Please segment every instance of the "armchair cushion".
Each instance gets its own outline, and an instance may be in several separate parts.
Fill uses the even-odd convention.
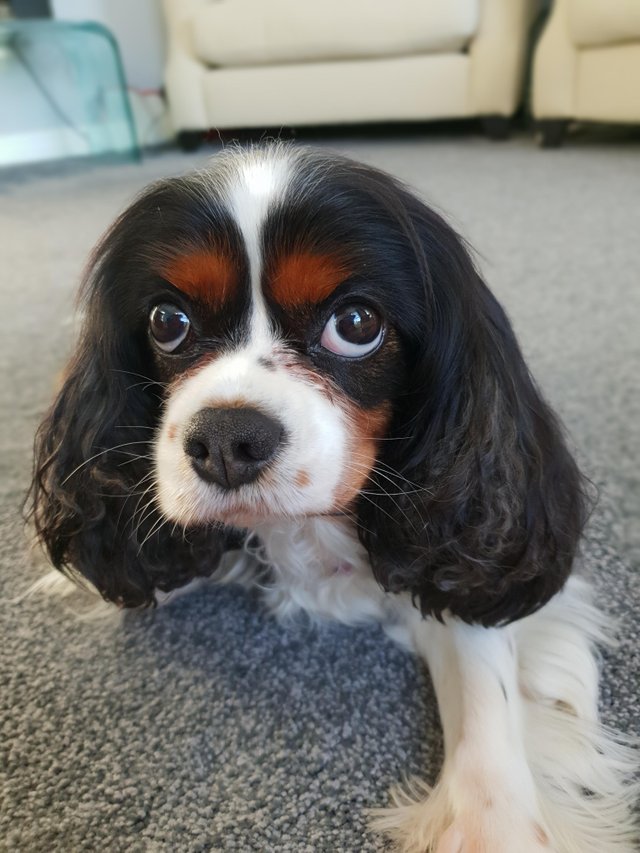
[[[586,48],[640,41],[640,0],[569,0],[568,9],[568,24],[570,37],[575,47]]]
[[[193,48],[196,58],[210,66],[243,66],[322,61],[463,51],[478,28],[480,0],[324,0],[320,4],[292,0],[218,0],[202,7],[190,21]]]

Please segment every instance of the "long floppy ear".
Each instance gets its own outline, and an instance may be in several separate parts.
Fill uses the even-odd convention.
[[[407,194],[404,198],[408,234],[423,295],[421,340],[410,342],[409,392],[401,404],[373,475],[367,501],[360,502],[361,537],[369,552],[376,577],[390,591],[410,591],[423,612],[440,616],[446,610],[465,620],[491,625],[509,622],[537,610],[561,588],[569,574],[586,516],[586,493],[582,477],[566,445],[559,422],[539,392],[525,364],[510,323],[503,310],[479,276],[462,241],[438,215]],[[372,502],[371,489],[378,493]]]
[[[212,574],[225,547],[225,531],[213,529],[177,530],[161,517],[154,501],[152,451],[163,387],[150,376],[151,360],[144,357],[146,342],[141,332],[130,334],[120,328],[111,245],[118,229],[123,230],[120,221],[99,247],[94,271],[85,284],[86,319],[82,337],[70,365],[64,385],[36,435],[34,469],[29,508],[39,536],[53,564],[71,577],[88,579],[104,598],[126,607],[153,605],[155,589],[165,591],[183,585],[196,576]]]

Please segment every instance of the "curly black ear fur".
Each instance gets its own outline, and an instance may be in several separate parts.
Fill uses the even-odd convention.
[[[587,511],[583,479],[566,445],[558,420],[542,398],[526,366],[507,316],[478,274],[463,243],[442,218],[397,186],[403,205],[402,226],[414,257],[415,274],[423,286],[424,304],[414,309],[423,314],[421,334],[409,343],[412,368],[407,394],[397,411],[389,441],[382,442],[379,470],[371,476],[377,499],[359,502],[360,536],[369,552],[375,575],[388,591],[410,591],[423,612],[441,616],[445,609],[463,619],[488,625],[505,623],[527,615],[545,604],[563,585],[570,572]],[[397,485],[388,496],[390,475]]]
[[[151,359],[142,357],[147,345],[143,332],[122,329],[122,293],[127,289],[114,287],[119,253],[128,252],[122,236],[128,228],[124,215],[98,248],[94,272],[83,287],[87,312],[83,334],[60,393],[36,435],[34,469],[29,508],[38,534],[56,568],[77,579],[82,576],[92,583],[104,598],[127,608],[154,604],[154,590],[168,591],[215,570],[225,546],[225,531],[211,528],[176,532],[160,515],[155,505],[151,472],[153,440],[159,415],[162,386],[149,375]]]

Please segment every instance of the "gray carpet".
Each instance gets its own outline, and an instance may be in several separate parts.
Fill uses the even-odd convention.
[[[384,844],[368,832],[362,809],[386,803],[388,786],[407,772],[434,778],[442,747],[429,680],[416,661],[392,645],[376,628],[357,630],[331,626],[316,631],[303,622],[281,629],[246,592],[208,587],[155,613],[132,613],[93,623],[76,619],[64,602],[37,596],[16,604],[12,601],[46,570],[42,558],[29,553],[17,510],[28,480],[32,432],[51,395],[56,374],[73,342],[72,298],[88,249],[133,193],[151,179],[202,164],[203,158],[165,152],[138,165],[69,165],[5,174],[0,192],[1,397],[0,560],[0,686],[2,771],[0,849],[25,851],[379,851]],[[540,152],[528,138],[497,145],[478,139],[425,138],[373,142],[346,140],[334,147],[398,174],[446,212],[478,249],[488,280],[509,311],[535,374],[566,422],[585,467],[602,490],[585,545],[585,560],[596,578],[599,604],[620,618],[621,645],[605,656],[602,707],[605,721],[640,735],[640,705],[635,692],[640,674],[639,604],[640,510],[640,289],[639,285],[640,173],[637,144],[578,143],[559,152]]]

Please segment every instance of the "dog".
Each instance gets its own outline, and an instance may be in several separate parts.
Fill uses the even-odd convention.
[[[303,610],[313,617],[355,624],[376,620],[398,641],[426,661],[434,684],[444,732],[445,759],[434,790],[418,782],[393,790],[391,806],[376,811],[374,822],[401,850],[444,853],[628,853],[635,849],[633,760],[620,741],[598,724],[595,643],[602,632],[586,581],[571,573],[588,510],[588,491],[556,418],[527,369],[507,316],[476,270],[466,245],[445,220],[393,177],[349,159],[310,148],[273,144],[221,152],[202,172],[154,183],[119,217],[95,250],[83,289],[84,326],[63,386],[38,433],[31,504],[36,530],[54,566],[121,607],[143,607],[202,576],[221,580],[258,579],[267,606],[282,618]]]

